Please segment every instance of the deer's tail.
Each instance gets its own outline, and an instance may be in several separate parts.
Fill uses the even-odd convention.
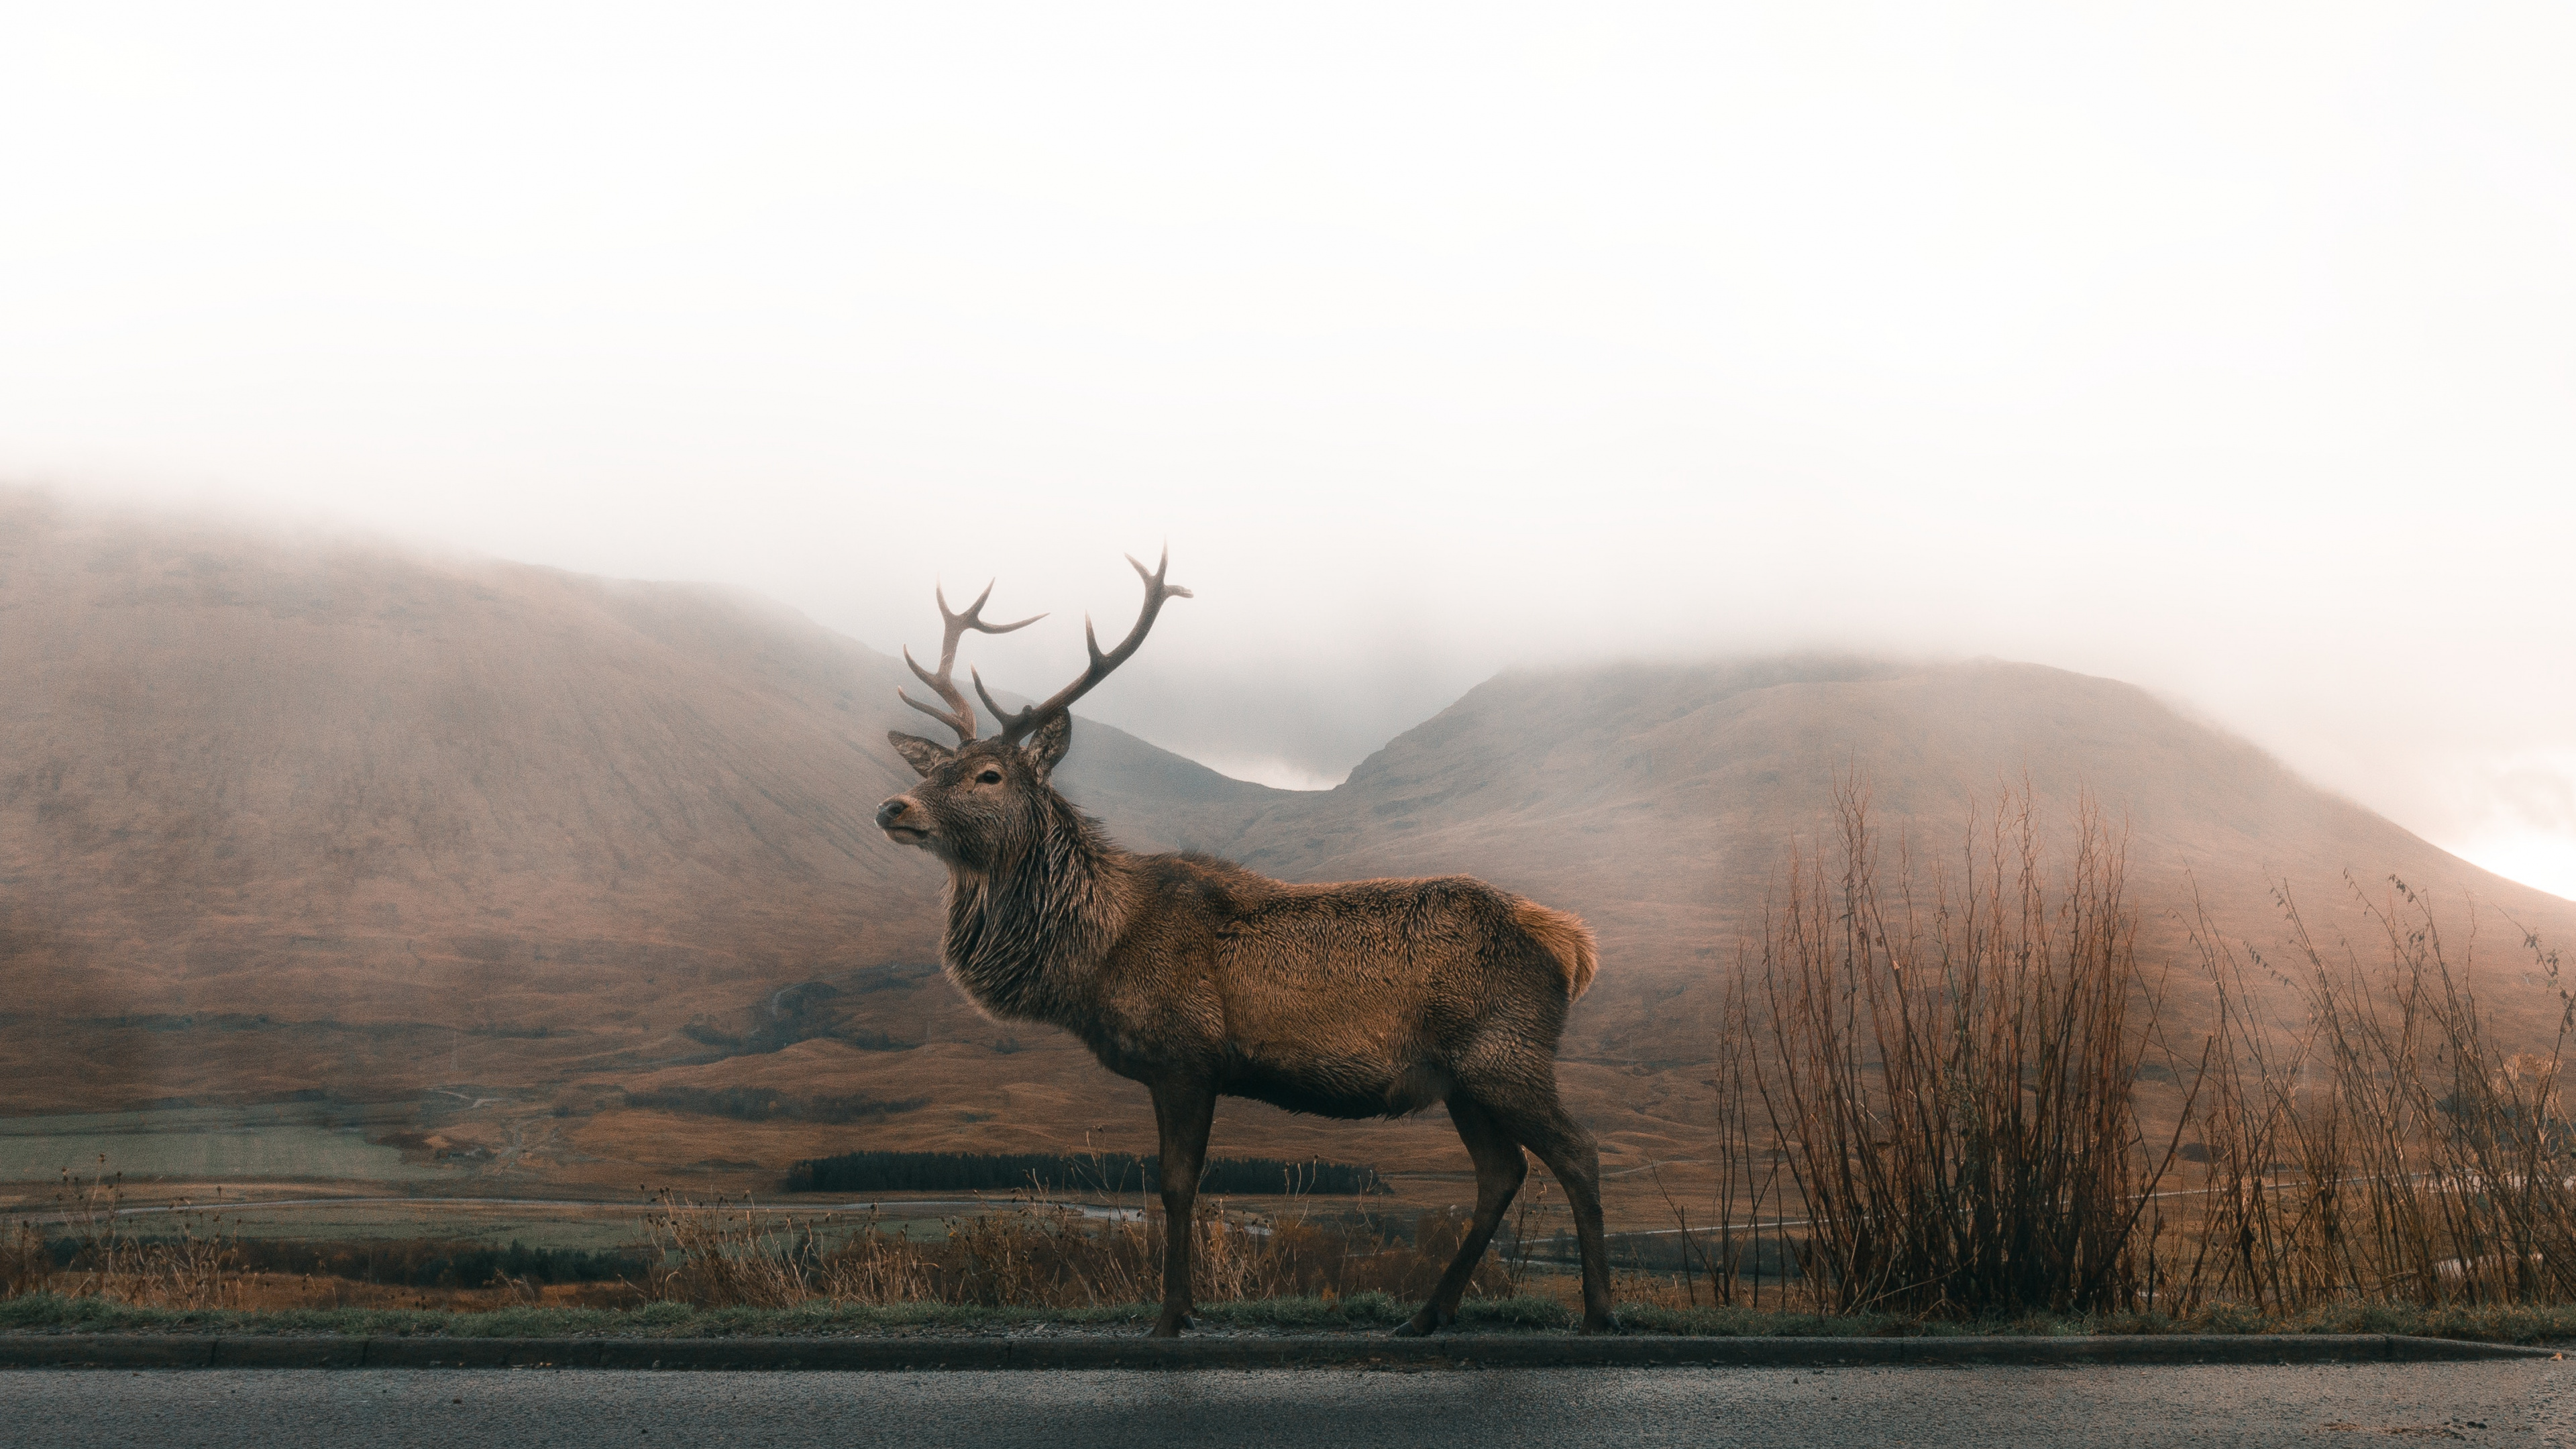
[[[1597,947],[1592,931],[1579,917],[1522,899],[1514,906],[1513,921],[1555,958],[1565,983],[1569,1004],[1586,991],[1598,969]]]

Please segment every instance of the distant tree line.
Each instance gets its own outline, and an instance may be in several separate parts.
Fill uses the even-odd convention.
[[[1031,1188],[1060,1192],[1129,1193],[1159,1188],[1159,1157],[1114,1153],[1084,1154],[980,1154],[883,1151],[858,1151],[794,1163],[786,1177],[785,1190],[803,1192],[1011,1191]],[[1300,1162],[1262,1158],[1213,1158],[1201,1174],[1200,1191],[1223,1195],[1297,1195],[1350,1196],[1393,1193],[1372,1166],[1313,1159]]]

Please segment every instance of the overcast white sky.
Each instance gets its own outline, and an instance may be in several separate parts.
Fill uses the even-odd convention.
[[[609,574],[725,580],[766,591],[880,647],[936,641],[928,587],[1002,575],[996,609],[1057,614],[981,655],[1004,682],[1044,689],[1075,667],[1082,608],[1124,627],[1135,589],[1118,555],[1172,541],[1175,578],[1199,590],[1096,703],[1100,715],[1239,774],[1318,785],[1504,663],[1824,645],[2027,659],[2126,678],[2185,701],[2423,834],[2507,874],[2576,895],[2576,11],[2564,6],[1336,6],[25,6],[0,49],[0,475],[84,496],[188,500]]]

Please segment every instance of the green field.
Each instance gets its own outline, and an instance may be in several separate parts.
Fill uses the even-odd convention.
[[[0,1182],[54,1181],[67,1168],[77,1177],[121,1173],[128,1181],[150,1179],[360,1180],[389,1183],[427,1181],[453,1175],[430,1165],[404,1163],[399,1149],[368,1143],[362,1129],[306,1125],[208,1127],[191,1130],[108,1130],[0,1133]]]
[[[588,1204],[526,1202],[492,1203],[441,1201],[227,1206],[222,1210],[225,1229],[238,1237],[343,1242],[415,1240],[471,1241],[499,1247],[515,1241],[532,1248],[607,1251],[644,1238],[644,1219],[657,1208],[636,1202]],[[938,1240],[948,1229],[940,1218],[898,1219],[890,1215],[877,1221],[883,1231],[907,1230],[912,1238]],[[139,1217],[129,1220],[129,1230],[141,1238],[176,1234],[179,1223]],[[758,1214],[763,1221],[809,1220],[816,1215],[803,1211]],[[863,1218],[843,1217],[825,1230],[828,1238],[855,1227]]]
[[[393,1184],[429,1181],[456,1174],[433,1166],[404,1163],[399,1149],[368,1143],[367,1131],[413,1120],[419,1107],[409,1102],[359,1103],[294,1101],[244,1106],[196,1107],[0,1118],[0,1182],[31,1183],[55,1181],[66,1168],[79,1178],[121,1173],[128,1181],[183,1180],[369,1181]]]
[[[645,1207],[635,1204],[564,1205],[386,1201],[319,1204],[228,1204],[221,1208],[223,1230],[236,1238],[360,1243],[416,1240],[471,1241],[499,1248],[515,1241],[532,1248],[606,1251],[642,1239]],[[126,1220],[126,1229],[140,1239],[175,1235],[183,1225],[179,1215],[135,1215]]]
[[[0,1118],[0,1180],[27,1191],[14,1210],[49,1217],[63,1210],[51,1188],[67,1169],[79,1182],[119,1174],[128,1184],[187,1183],[195,1213],[162,1212],[154,1192],[129,1193],[122,1228],[146,1239],[207,1230],[201,1213],[220,1212],[223,1232],[237,1237],[342,1242],[428,1240],[600,1251],[637,1242],[655,1206],[641,1201],[555,1201],[540,1183],[478,1181],[472,1171],[404,1160],[398,1148],[368,1142],[369,1131],[421,1120],[420,1103],[295,1103],[237,1107],[199,1107]],[[1011,1210],[1006,1197],[985,1203],[952,1195],[913,1204],[889,1196],[874,1226],[927,1241],[944,1237],[949,1217]],[[763,1221],[833,1219],[825,1234],[834,1238],[871,1221],[867,1212],[836,1212],[809,1199],[761,1203]],[[258,1201],[258,1197],[321,1197],[368,1189],[385,1196],[334,1201]],[[226,1185],[219,1197],[194,1184]]]

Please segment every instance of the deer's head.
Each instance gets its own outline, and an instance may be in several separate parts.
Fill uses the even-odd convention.
[[[892,730],[888,741],[922,778],[913,789],[882,802],[875,819],[891,841],[928,850],[953,866],[979,871],[1022,854],[1038,837],[1057,802],[1049,781],[1070,745],[1070,706],[1136,652],[1168,597],[1191,597],[1189,589],[1167,584],[1168,550],[1153,571],[1130,558],[1145,584],[1145,605],[1121,644],[1104,653],[1086,618],[1087,667],[1075,681],[1044,702],[1010,712],[997,703],[976,672],[969,670],[976,692],[999,725],[996,735],[979,739],[975,708],[952,680],[957,647],[965,631],[1003,634],[1035,622],[1043,615],[1003,625],[988,624],[979,617],[992,586],[964,611],[950,611],[942,593],[935,593],[945,628],[938,672],[925,669],[905,651],[905,662],[947,707],[923,703],[898,690],[899,699],[953,729],[959,741],[954,746]]]

